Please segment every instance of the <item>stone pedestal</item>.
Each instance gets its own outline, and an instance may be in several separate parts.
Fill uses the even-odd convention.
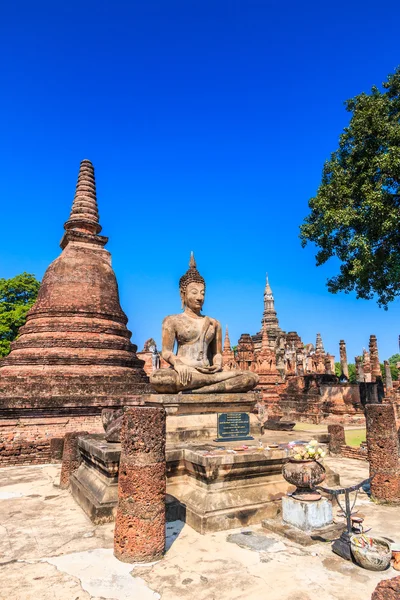
[[[260,424],[253,412],[257,399],[257,394],[253,392],[246,393],[206,394],[193,394],[189,393],[175,394],[149,394],[143,396],[143,401],[146,406],[163,406],[167,414],[166,436],[167,443],[192,442],[196,443],[200,440],[213,440],[218,437],[217,418],[217,413],[236,413],[241,412],[250,413],[250,434],[260,436]]]
[[[180,444],[166,448],[167,476],[166,512],[168,520],[182,519],[197,531],[204,533],[259,523],[264,519],[276,516],[279,508],[280,498],[289,491],[290,486],[282,477],[282,467],[287,455],[285,450],[277,449],[260,452],[256,449],[243,453],[218,455],[218,444]],[[95,524],[114,521],[118,496],[118,475],[121,447],[120,443],[108,443],[100,436],[83,436],[79,442],[82,462],[78,470],[71,477],[71,489],[73,497]]]
[[[197,531],[203,533],[260,523],[262,519],[275,516],[279,508],[281,496],[291,489],[282,476],[282,468],[287,456],[286,449],[277,449],[259,452],[256,445],[242,453],[231,453],[226,450],[244,442],[221,443],[212,441],[217,437],[217,413],[242,412],[251,412],[256,402],[256,394],[249,392],[242,394],[179,394],[175,395],[157,394],[144,396],[145,406],[164,407],[167,413],[167,441],[166,454],[167,476],[167,517],[183,519]],[[71,479],[71,490],[76,500],[95,523],[114,520],[118,496],[117,491],[121,444],[107,442],[99,436],[83,436],[79,442],[83,463]]]
[[[320,529],[329,525],[333,522],[332,504],[327,498],[322,498],[317,501],[306,501],[298,500],[289,496],[284,496],[282,499],[282,516],[283,522],[298,528],[303,531],[310,532],[314,530]]]

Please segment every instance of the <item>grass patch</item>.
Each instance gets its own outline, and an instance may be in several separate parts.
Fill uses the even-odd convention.
[[[317,424],[301,422],[297,422],[294,428],[295,431],[314,431],[319,432],[317,431],[323,432],[327,430],[327,426],[322,424]]]
[[[361,443],[366,441],[366,430],[364,429],[358,429],[356,430],[346,430],[345,432],[345,436],[346,444],[350,446],[358,447]]]

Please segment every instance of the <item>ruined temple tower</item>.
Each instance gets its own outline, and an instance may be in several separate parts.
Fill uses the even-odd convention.
[[[253,338],[255,351],[261,350],[262,340],[262,332],[265,324],[268,335],[269,343],[272,348],[275,347],[278,336],[283,333],[282,329],[279,327],[279,323],[274,303],[274,298],[267,274],[266,279],[266,283],[264,291],[264,309],[261,323],[262,327],[260,332],[258,332]]]
[[[127,318],[120,305],[117,282],[111,264],[111,254],[105,249],[108,239],[101,235],[93,165],[85,159],[81,164],[70,216],[64,226],[65,233],[61,241],[62,253],[48,268],[43,278],[36,303],[28,313],[26,323],[20,330],[18,339],[12,343],[11,353],[0,362],[0,419],[40,418],[45,425],[43,435],[48,442],[52,435],[51,419],[63,415],[69,430],[99,427],[102,407],[114,407],[137,402],[139,395],[149,390],[148,380],[142,368],[143,363],[136,357],[136,348],[131,341],[131,333],[127,328]],[[18,439],[29,441],[29,426]]]
[[[231,344],[229,336],[228,326],[226,326],[224,342],[222,354],[223,360],[223,370],[231,370],[237,367],[234,353],[231,347]]]

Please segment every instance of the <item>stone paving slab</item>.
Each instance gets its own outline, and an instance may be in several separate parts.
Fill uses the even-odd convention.
[[[129,565],[121,563],[113,557],[113,523],[94,526],[73,500],[70,494],[57,487],[61,467],[54,465],[30,467],[13,467],[0,470],[0,600],[149,600],[233,600],[237,599],[300,600],[368,600],[378,582],[395,576],[397,572],[391,568],[382,573],[366,571],[334,555],[328,544],[318,543],[306,548],[275,533],[266,532],[259,526],[204,535],[199,534],[183,523],[176,521],[167,525],[167,554],[159,562],[148,565]],[[400,536],[400,511],[394,507],[383,507],[372,504],[364,493],[358,503],[374,533],[394,538]],[[348,459],[328,459],[329,466],[341,470],[343,486],[355,483],[368,476],[367,466]]]

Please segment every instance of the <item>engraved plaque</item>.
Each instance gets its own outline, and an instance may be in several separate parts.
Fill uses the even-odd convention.
[[[254,438],[250,436],[250,417],[248,413],[242,412],[234,412],[230,413],[217,413],[217,423],[218,437],[216,441],[252,440]]]

